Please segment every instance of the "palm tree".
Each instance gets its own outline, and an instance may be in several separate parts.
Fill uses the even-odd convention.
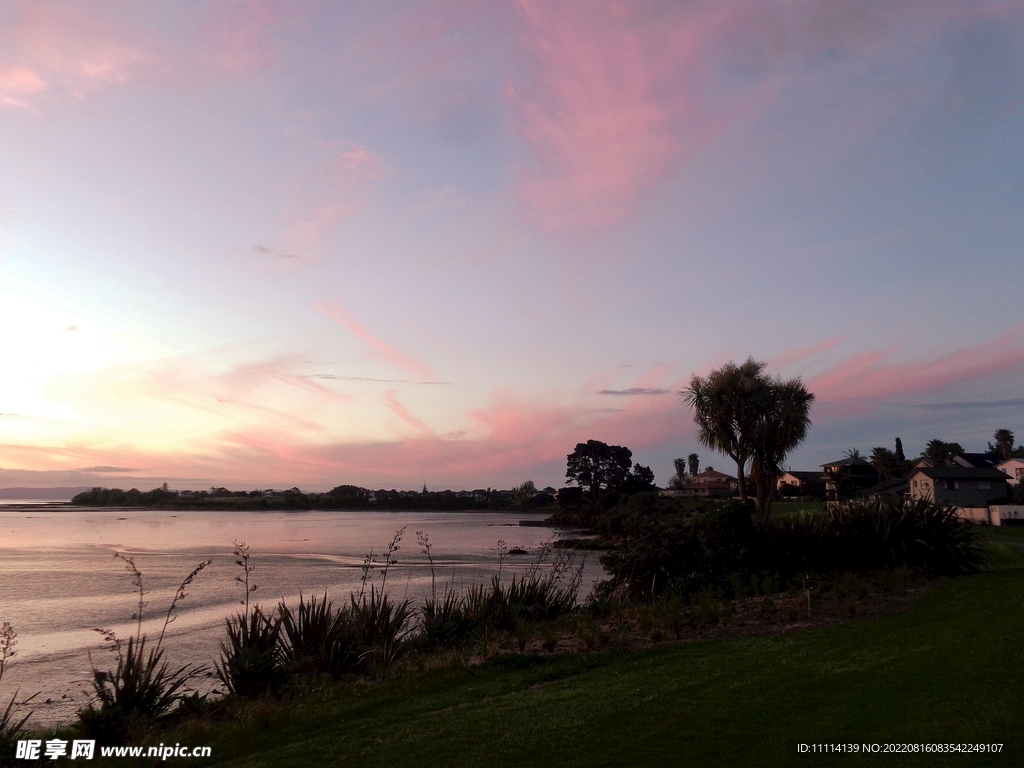
[[[760,425],[753,449],[752,473],[756,481],[758,514],[765,519],[770,515],[770,507],[777,479],[782,472],[782,464],[786,456],[805,439],[810,425],[809,411],[814,395],[806,390],[799,378],[787,381],[776,378],[769,380],[769,398],[760,418]]]
[[[998,429],[994,434],[995,444],[990,443],[988,447],[990,452],[996,453],[1002,461],[1008,459],[1014,454],[1014,447],[1015,435],[1010,429]]]
[[[894,452],[882,446],[877,446],[872,449],[871,456],[871,462],[879,476],[880,481],[884,482],[891,479],[899,473],[899,466],[900,462]]]
[[[731,362],[703,377],[693,375],[689,387],[681,392],[686,404],[694,408],[699,441],[708,447],[726,454],[736,462],[738,491],[741,500],[746,498],[746,465],[750,462],[757,489],[757,510],[762,517],[769,515],[771,496],[784,459],[806,436],[810,424],[809,409],[814,396],[805,389],[799,378],[787,381],[764,374],[765,363],[749,358],[739,366]]]
[[[680,393],[686,404],[694,409],[699,441],[707,447],[725,454],[736,462],[738,492],[741,499],[746,499],[745,468],[750,458],[758,422],[758,412],[767,395],[764,372],[765,364],[749,358],[739,366],[731,362],[711,372],[704,378],[693,374],[689,387]]]

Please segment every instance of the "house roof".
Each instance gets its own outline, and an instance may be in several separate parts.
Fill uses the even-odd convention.
[[[999,455],[992,453],[958,453],[952,457],[952,461],[961,466],[968,466],[978,468],[986,468],[995,467],[1000,461]]]
[[[716,480],[709,480],[711,481],[697,482],[691,482],[684,485],[683,488],[690,490],[731,490],[732,486],[728,481]]]
[[[822,467],[843,466],[871,466],[870,462],[860,457],[847,457],[840,460],[834,461],[821,465]]]
[[[697,480],[697,478],[702,478],[697,482],[722,481],[735,480],[736,478],[721,472],[714,470],[706,470],[704,471],[692,476],[692,480]]]
[[[912,473],[911,477],[921,474],[932,479],[952,479],[1007,480],[1008,476],[1000,470],[995,468],[955,467],[923,467],[917,469]]]
[[[888,480],[873,486],[863,489],[860,493],[866,496],[889,493],[897,493],[903,490],[909,490],[909,478],[900,477]]]
[[[784,472],[782,476],[789,475],[803,482],[814,482],[822,480],[822,471],[791,471]]]

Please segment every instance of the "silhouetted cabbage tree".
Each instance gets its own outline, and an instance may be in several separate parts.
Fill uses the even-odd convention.
[[[694,409],[699,442],[727,455],[736,462],[738,491],[740,499],[748,498],[747,481],[749,465],[755,483],[758,513],[767,518],[776,481],[785,458],[805,438],[810,425],[809,410],[814,397],[803,385],[799,378],[785,380],[765,374],[765,363],[749,358],[740,365],[731,362],[703,377],[693,375],[689,386],[680,393],[687,405]]]

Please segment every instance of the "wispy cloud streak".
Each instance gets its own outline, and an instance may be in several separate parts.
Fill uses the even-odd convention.
[[[431,369],[424,363],[408,355],[401,353],[381,340],[337,301],[323,302],[317,301],[314,305],[318,312],[331,319],[368,344],[377,352],[380,357],[395,366],[409,370],[421,376],[429,377],[433,375]]]
[[[986,342],[929,358],[922,357],[906,362],[888,362],[900,348],[899,343],[883,349],[861,353],[808,380],[807,386],[823,400],[838,402],[882,400],[905,394],[938,392],[971,382],[1024,371],[1024,325],[1020,325]]]

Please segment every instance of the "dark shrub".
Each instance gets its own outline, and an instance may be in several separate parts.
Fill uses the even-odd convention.
[[[496,574],[487,585],[473,585],[461,596],[448,586],[442,599],[428,598],[421,609],[421,637],[430,645],[453,645],[462,642],[480,627],[509,631],[516,630],[526,623],[552,620],[575,609],[583,566],[577,566],[574,552],[557,552],[549,569],[541,571],[540,562],[551,550],[544,549],[537,561],[523,574],[514,576],[506,583]]]
[[[583,503],[584,497],[584,493],[583,488],[574,486],[568,486],[558,490],[556,495],[558,503],[563,507],[579,505]]]
[[[868,571],[908,567],[928,575],[953,575],[976,572],[982,563],[982,554],[977,542],[977,529],[959,518],[955,507],[919,500],[892,499],[872,502],[863,501],[832,505],[823,513],[797,515],[775,521],[770,528],[766,557],[782,572],[792,574],[805,570],[820,572],[844,570],[863,573]]]
[[[668,526],[651,517],[633,516],[626,521],[626,540],[600,559],[612,576],[612,586],[627,587],[634,596],[654,596],[668,587],[690,594],[705,588],[738,594],[752,587],[754,578],[766,573],[777,574],[780,585],[807,572],[849,571],[858,573],[907,567],[927,575],[953,575],[977,571],[982,561],[975,528],[959,519],[954,508],[919,500],[890,500],[881,502],[854,502],[832,505],[824,512],[782,517],[759,527],[753,524],[749,507],[734,501],[692,515],[677,526]]]
[[[279,689],[285,678],[285,658],[284,649],[280,641],[281,620],[279,616],[265,616],[259,605],[255,605],[247,614],[240,613],[226,620],[227,642],[221,642],[221,659],[215,663],[217,676],[231,692],[245,697],[254,698]]]
[[[408,599],[398,602],[393,602],[384,591],[379,592],[372,586],[369,594],[358,597],[354,594],[350,595],[351,607],[351,615],[360,652],[365,666],[371,670],[376,666],[385,667],[397,658],[401,651],[401,642],[407,634],[409,621],[413,614],[412,601]]]
[[[695,514],[678,526],[668,526],[651,517],[636,515],[628,519],[624,526],[627,538],[614,550],[601,556],[601,561],[612,576],[614,584],[627,586],[634,595],[652,596],[661,593],[670,583],[685,593],[707,587],[727,586],[729,574],[749,571],[754,562],[757,546],[763,538],[763,533],[753,525],[750,506],[736,502],[729,502]]]
[[[145,635],[140,638],[129,637],[125,646],[115,640],[118,662],[114,671],[108,672],[93,669],[93,691],[99,706],[90,704],[78,714],[86,734],[105,743],[119,744],[124,740],[131,725],[140,720],[167,713],[180,698],[180,690],[197,671],[188,665],[172,670],[163,659],[163,649],[158,647],[147,651]]]
[[[352,612],[346,609],[335,609],[325,593],[319,601],[314,594],[307,599],[300,594],[298,609],[293,613],[282,601],[278,610],[281,622],[284,656],[289,671],[331,675],[334,679],[355,670],[359,664],[358,635]]]
[[[454,645],[462,641],[481,621],[477,618],[470,618],[465,605],[465,598],[457,593],[449,585],[441,598],[429,597],[424,600],[420,610],[420,632],[425,641],[432,646]]]

